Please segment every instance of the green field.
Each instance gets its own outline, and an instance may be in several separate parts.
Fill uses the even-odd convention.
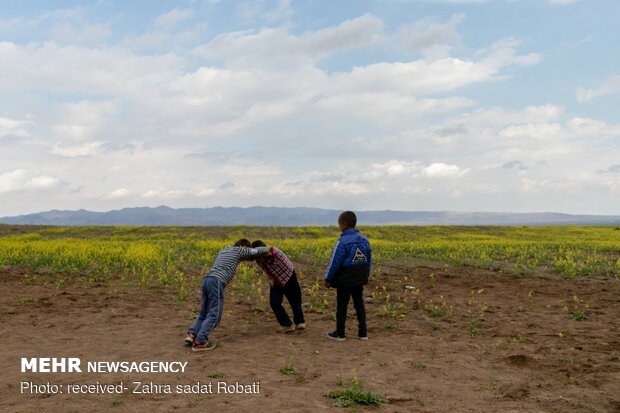
[[[315,277],[324,267],[334,242],[339,235],[336,227],[67,227],[23,227],[0,225],[0,267],[19,268],[33,272],[33,277],[43,277],[47,274],[61,274],[67,282],[73,278],[94,283],[104,283],[112,279],[119,279],[151,286],[174,286],[179,292],[179,298],[184,299],[188,277],[205,271],[212,262],[219,249],[234,242],[237,238],[261,239],[282,249],[293,259],[316,269]],[[379,272],[382,264],[392,262],[426,262],[444,265],[465,265],[488,269],[513,277],[554,273],[569,277],[603,277],[616,279],[620,277],[620,227],[466,227],[444,226],[383,226],[379,227],[359,227],[370,239],[373,249],[374,272]]]
[[[45,411],[97,411],[106,406],[128,410],[168,411],[205,405],[216,411],[249,411],[258,404],[269,410],[302,411],[352,405],[353,409],[396,411],[460,411],[463,405],[470,411],[510,411],[589,412],[616,411],[618,406],[619,353],[620,227],[503,227],[409,226],[359,227],[373,245],[372,275],[364,293],[370,341],[354,340],[356,323],[350,308],[349,337],[343,344],[328,340],[324,334],[334,328],[336,292],[323,286],[323,273],[339,231],[336,227],[49,227],[0,225],[0,269],[3,292],[0,303],[4,331],[5,375],[0,381],[3,390],[24,379],[15,367],[26,350],[46,354],[87,354],[94,359],[188,359],[194,367],[191,373],[166,377],[170,383],[185,384],[188,380],[218,378],[249,383],[261,380],[265,393],[258,399],[239,397],[168,396],[142,397],[109,395],[72,397],[62,395],[45,398]],[[276,333],[277,323],[270,308],[270,291],[267,278],[255,263],[241,263],[226,293],[225,320],[212,335],[219,344],[214,353],[198,357],[182,344],[187,327],[195,318],[200,296],[200,280],[220,249],[242,237],[263,240],[282,249],[292,260],[302,288],[304,312],[309,329],[287,335]],[[6,397],[6,411],[35,411],[43,399],[15,393]],[[122,376],[108,376],[107,380],[127,380]],[[42,338],[31,345],[33,333]],[[164,380],[153,375],[146,380]],[[59,380],[74,380],[63,375]],[[365,407],[369,402],[380,407]]]

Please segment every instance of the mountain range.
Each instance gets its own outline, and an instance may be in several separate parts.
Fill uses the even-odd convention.
[[[292,208],[256,206],[252,207],[174,208],[160,206],[127,208],[103,212],[96,212],[84,210],[54,210],[18,216],[0,218],[0,223],[22,225],[83,226],[92,225],[157,226],[220,226],[243,225],[276,226],[336,225],[337,218],[341,210],[297,207]],[[359,225],[620,225],[620,216],[600,215],[576,215],[549,212],[535,213],[467,212],[435,211],[403,211],[378,210],[357,212]]]

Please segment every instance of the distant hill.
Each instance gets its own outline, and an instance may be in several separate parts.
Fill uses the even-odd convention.
[[[165,206],[128,208],[103,212],[94,212],[85,210],[69,211],[55,210],[12,217],[0,218],[0,223],[11,224],[70,226],[105,225],[150,226],[219,226],[242,225],[277,226],[335,225],[340,210],[313,208],[249,207],[180,208],[176,209]],[[574,215],[558,213],[504,213],[474,212],[470,213],[442,211],[426,212],[422,211],[414,212],[382,210],[384,211],[356,211],[360,225],[620,225],[620,216],[584,215]]]

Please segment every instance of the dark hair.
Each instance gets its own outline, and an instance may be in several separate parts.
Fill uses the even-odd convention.
[[[356,228],[357,218],[355,213],[351,211],[345,211],[340,214],[340,215],[337,222],[345,224],[347,227],[352,228]]]
[[[251,247],[250,241],[248,239],[242,238],[244,239],[239,239],[239,240],[235,242],[234,246],[237,247]]]
[[[256,240],[252,242],[251,246],[252,248],[261,247],[266,247],[267,245],[261,240]]]

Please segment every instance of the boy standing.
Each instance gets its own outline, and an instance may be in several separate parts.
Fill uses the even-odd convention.
[[[200,351],[211,350],[216,347],[216,343],[208,340],[209,335],[219,323],[222,317],[224,300],[224,289],[234,276],[239,262],[243,260],[250,260],[260,255],[266,255],[269,251],[268,247],[252,248],[248,239],[241,239],[232,247],[224,247],[218,254],[213,265],[202,280],[201,288],[202,296],[200,310],[193,325],[188,329],[185,343],[192,345],[192,351]]]
[[[298,330],[304,330],[306,327],[302,307],[302,295],[300,286],[292,263],[288,257],[279,249],[273,246],[269,248],[270,254],[266,256],[257,257],[255,261],[268,276],[270,285],[270,305],[280,326],[278,331],[284,333],[289,333]],[[293,323],[282,304],[285,295],[293,311]],[[266,247],[266,244],[260,240],[256,240],[250,245],[254,248]]]
[[[368,340],[363,292],[363,286],[368,283],[371,261],[371,249],[368,239],[355,228],[357,221],[356,215],[350,211],[342,212],[338,219],[339,228],[342,233],[339,239],[334,246],[331,255],[325,274],[325,284],[327,288],[336,287],[337,294],[336,330],[327,334],[328,338],[339,341],[345,341],[345,326],[348,303],[352,296],[358,322],[358,339],[363,340]]]

